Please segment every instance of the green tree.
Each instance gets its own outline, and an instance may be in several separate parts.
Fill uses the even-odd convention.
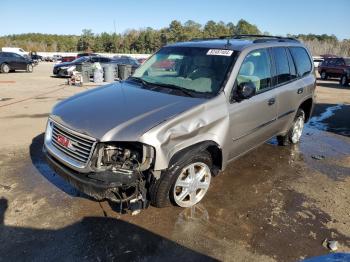
[[[94,39],[95,37],[91,29],[83,29],[82,32],[82,34],[79,40],[78,41],[77,46],[77,50],[80,51],[91,51],[93,47],[94,43]]]
[[[257,34],[255,35],[261,34],[260,30],[258,29],[256,25],[251,24],[245,20],[243,19],[241,19],[237,24],[235,30],[235,34]]]

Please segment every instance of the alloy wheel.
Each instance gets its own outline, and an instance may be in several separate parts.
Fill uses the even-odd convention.
[[[197,203],[203,198],[207,191],[209,187],[211,179],[211,172],[209,167],[205,163],[199,162],[195,162],[197,163],[192,163],[187,166],[183,168],[175,184],[173,191],[174,199],[177,205],[184,207],[191,207]]]

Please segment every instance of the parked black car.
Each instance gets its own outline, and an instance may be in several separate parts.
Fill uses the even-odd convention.
[[[132,67],[132,73],[136,69],[141,65],[137,59],[130,57],[126,56],[123,56],[119,57],[114,57],[114,59],[113,59],[115,63],[125,65],[131,65]]]
[[[24,70],[28,72],[32,72],[33,70],[33,61],[18,54],[9,52],[0,52],[0,71],[3,73],[7,73],[11,71],[20,70]]]
[[[56,64],[53,69],[53,74],[61,77],[68,76],[69,76],[69,74],[67,70],[72,66],[75,66],[80,65],[84,63],[93,63],[97,62],[102,63],[110,63],[114,61],[111,58],[99,56],[84,56],[82,57],[81,57],[72,61],[73,62],[67,62]]]

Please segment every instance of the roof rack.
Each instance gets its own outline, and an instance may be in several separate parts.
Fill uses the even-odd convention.
[[[194,38],[189,41],[203,41],[214,40],[233,39],[238,39],[253,38],[257,38],[252,42],[255,43],[274,42],[298,42],[300,41],[295,38],[289,37],[273,36],[267,35],[246,34],[242,34],[240,35],[235,35],[231,36],[225,35],[219,37],[207,38]]]
[[[258,38],[254,40],[253,43],[259,43],[276,41],[279,42],[298,42],[300,41],[295,38],[292,37],[288,37],[274,36],[266,35],[247,34],[244,34],[240,35],[235,35],[231,38],[235,39],[254,38]]]

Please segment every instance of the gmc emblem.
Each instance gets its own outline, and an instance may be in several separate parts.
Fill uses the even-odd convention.
[[[60,134],[58,134],[57,137],[57,143],[59,143],[61,145],[65,147],[69,147],[70,141],[69,139],[64,136]]]

